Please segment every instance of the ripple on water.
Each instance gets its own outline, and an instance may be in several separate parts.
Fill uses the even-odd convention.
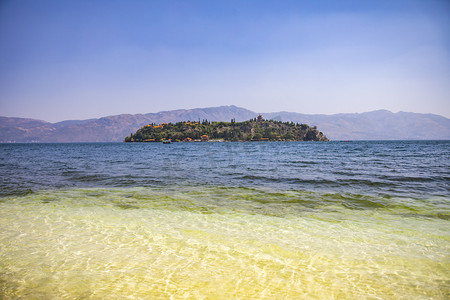
[[[449,259],[450,241],[448,229],[449,202],[447,198],[419,199],[387,197],[383,198],[354,194],[321,193],[247,188],[170,186],[166,188],[88,189],[46,191],[4,198],[0,205],[0,293],[3,298],[168,298],[172,296],[179,298],[302,298],[306,297],[329,298],[428,298],[445,299],[449,294]]]

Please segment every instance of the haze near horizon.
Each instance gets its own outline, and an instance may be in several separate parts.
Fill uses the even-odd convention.
[[[381,109],[438,114],[450,118],[450,3],[446,1],[348,1],[231,1],[221,2],[199,1],[94,1],[7,1],[0,2],[0,115],[14,117],[28,117],[54,122],[71,119],[86,119],[126,113],[148,113],[166,110],[235,105],[259,112],[289,111],[310,114],[326,114],[363,112]]]

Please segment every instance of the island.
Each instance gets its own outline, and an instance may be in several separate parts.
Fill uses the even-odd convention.
[[[189,121],[173,123],[149,124],[141,128],[129,136],[125,137],[124,142],[162,142],[166,143],[177,142],[196,142],[219,141],[328,141],[327,137],[314,126],[310,127],[309,125],[290,122],[284,122],[272,120],[264,120],[260,114],[257,118],[242,122],[237,122],[233,119],[229,122],[221,122],[215,121],[211,122],[207,120],[200,121]]]

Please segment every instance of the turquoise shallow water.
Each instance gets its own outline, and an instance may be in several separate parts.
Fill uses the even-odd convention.
[[[450,209],[448,178],[449,164],[449,142],[359,142],[353,143],[227,143],[220,144],[164,145],[85,144],[1,145],[0,252],[0,296],[5,299],[67,299],[80,298],[95,299],[140,298],[161,299],[289,299],[308,298],[331,299],[447,299],[450,295],[450,241],[449,227]]]

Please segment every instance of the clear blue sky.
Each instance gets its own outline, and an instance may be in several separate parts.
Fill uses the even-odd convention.
[[[363,112],[378,109],[440,114],[450,118],[450,0],[378,0],[250,1],[215,1],[51,0],[0,0],[0,115],[37,118],[53,122],[68,119],[84,119],[124,113],[144,113],[184,108],[238,105],[258,112],[285,111],[309,113]]]

